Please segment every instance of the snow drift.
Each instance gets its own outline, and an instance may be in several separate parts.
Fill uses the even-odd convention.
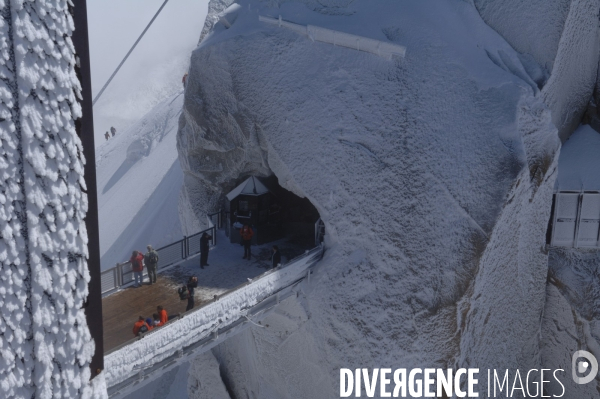
[[[600,43],[598,19],[600,4],[597,0],[543,0],[527,1],[515,0],[501,1],[473,0],[484,20],[497,31],[519,52],[531,70],[538,70],[536,80],[542,89],[544,100],[552,112],[552,120],[559,130],[559,135],[564,142],[577,126],[597,84]]]
[[[328,253],[317,268],[314,287],[297,301],[283,305],[279,313],[266,318],[270,328],[249,330],[214,349],[224,383],[233,396],[266,398],[335,397],[340,367],[466,367],[516,369],[541,368],[540,323],[546,300],[547,255],[544,246],[559,145],[558,133],[539,86],[541,69],[516,51],[482,20],[476,8],[467,2],[319,1],[306,0],[289,2],[238,1],[236,16],[223,25],[214,14],[223,1],[212,3],[208,22],[213,26],[193,55],[177,143],[184,175],[185,207],[196,217],[217,208],[224,195],[241,176],[275,174],[283,187],[313,202],[326,224]],[[406,59],[387,60],[372,54],[317,42],[286,29],[259,22],[258,15],[277,18],[301,25],[312,25],[407,47]],[[576,93],[577,102],[586,94]],[[486,386],[485,375],[478,386]]]

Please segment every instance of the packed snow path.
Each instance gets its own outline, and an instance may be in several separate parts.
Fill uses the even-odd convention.
[[[256,277],[257,272],[265,269],[256,267],[261,260],[248,262],[240,258],[240,246],[229,244],[223,239],[217,251],[211,251],[208,268],[201,271],[197,265],[198,259],[189,260],[185,265],[196,269],[200,282],[196,298],[217,297],[187,313],[182,313],[179,318],[158,329],[153,330],[140,339],[131,341],[105,356],[105,373],[108,390],[111,397],[121,396],[137,388],[140,383],[145,383],[151,375],[165,372],[187,358],[204,352],[243,330],[251,323],[256,324],[282,300],[294,294],[302,282],[310,281],[310,269],[322,258],[323,248],[317,247],[293,259],[281,268],[274,270],[269,270]],[[218,288],[200,288],[211,272],[216,280],[229,284]],[[134,318],[120,322],[128,325],[126,330],[131,330]],[[247,279],[243,284],[226,290],[240,279]],[[126,290],[133,293],[150,287]],[[177,301],[174,283],[172,293]],[[151,303],[144,306],[154,307],[158,304]],[[206,271],[205,279],[201,276]],[[131,337],[131,331],[127,332]]]

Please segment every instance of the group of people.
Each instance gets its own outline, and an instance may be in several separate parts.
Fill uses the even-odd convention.
[[[157,268],[159,260],[159,256],[157,252],[151,245],[147,245],[147,251],[145,254],[137,250],[133,251],[130,261],[134,275],[134,283],[133,287],[140,287],[143,282],[143,268],[147,268],[150,286],[157,282]],[[158,306],[157,311],[152,318],[140,316],[138,320],[134,325],[133,330],[134,335],[147,332],[154,328],[162,326],[170,319],[166,311],[162,306]],[[198,285],[198,278],[195,276],[191,276],[184,287],[185,295],[181,299],[187,299],[186,311],[191,310],[195,304],[194,297],[195,289]],[[251,242],[254,232],[250,226],[245,224],[240,230],[244,251],[243,259],[251,260]],[[214,238],[204,231],[200,239],[200,266],[203,270],[208,265],[209,242]],[[272,245],[271,267],[275,268],[281,264],[281,255],[277,245]]]
[[[149,280],[149,284],[151,285],[157,282],[157,267],[159,259],[158,253],[154,250],[152,246],[148,244],[147,248],[147,252],[144,254],[137,250],[133,251],[132,255],[129,261],[131,263],[134,276],[134,283],[133,287],[137,288],[142,285],[143,279],[143,270],[144,266],[147,268]]]
[[[110,128],[110,134],[109,131],[107,131],[104,136],[107,141],[108,141],[111,136],[111,134],[113,138],[116,134],[116,129],[113,127]]]
[[[178,314],[172,316],[168,316],[167,312],[160,304],[157,308],[157,313],[154,313],[152,317],[144,318],[143,316],[139,316],[138,321],[134,324],[133,331],[134,336],[150,331],[165,324],[170,320],[178,316]]]

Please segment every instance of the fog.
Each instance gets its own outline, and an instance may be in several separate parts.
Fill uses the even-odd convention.
[[[170,0],[164,8],[94,107],[95,140],[98,146],[104,142],[103,134],[113,125],[120,133],[145,114],[162,99],[182,90],[181,78],[188,68],[190,53],[197,45],[208,7],[208,0]],[[88,0],[88,17],[93,97],[97,94],[161,5],[164,0]]]

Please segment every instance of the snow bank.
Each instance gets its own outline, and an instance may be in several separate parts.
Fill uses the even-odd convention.
[[[67,1],[0,2],[2,39],[0,46],[0,123],[2,192],[0,196],[0,336],[0,382],[3,395],[17,398],[84,397],[101,397],[107,395],[100,385],[90,385],[90,363],[94,348],[82,307],[86,298],[89,278],[86,261],[87,253],[87,236],[84,219],[88,204],[83,177],[84,162],[80,140],[76,134],[74,120],[82,115],[78,101],[81,89],[75,73],[75,56],[71,37],[74,28]]]
[[[275,329],[282,327],[285,339],[276,339],[270,331],[253,327],[219,346],[218,359],[235,396],[248,396],[245,383],[250,381],[252,396],[264,398],[315,397],[315,380],[326,398],[336,394],[340,367],[445,367],[514,368],[540,366],[538,331],[545,300],[547,256],[542,250],[556,172],[557,132],[535,82],[513,48],[481,20],[476,8],[464,1],[420,2],[307,0],[287,2],[240,1],[238,16],[228,29],[217,22],[193,55],[178,136],[178,149],[186,180],[190,208],[198,215],[215,206],[240,176],[275,174],[283,187],[311,200],[326,223],[328,252],[317,268],[314,286],[299,303],[308,316],[286,330],[286,318],[268,317]],[[259,23],[258,15],[282,18],[295,24],[312,25],[407,47],[407,58],[390,61],[375,55],[317,42],[286,29]]]
[[[131,394],[124,397],[127,399],[150,398],[163,399],[179,399],[188,397],[187,394],[189,363],[183,363],[165,373],[161,379],[152,382],[140,388]],[[216,395],[214,398],[219,399]]]
[[[547,367],[553,369],[561,369],[566,370],[560,381],[564,384],[564,388],[552,381],[547,388],[547,395],[561,396],[564,389],[568,396],[585,399],[598,398],[597,384],[587,384],[581,385],[575,384],[570,376],[571,368],[572,354],[581,349],[589,350],[588,345],[589,340],[583,334],[582,324],[589,324],[570,305],[556,286],[549,284],[547,290],[547,300],[542,321],[541,338],[541,346],[542,363]]]
[[[188,383],[187,384],[187,397],[190,399],[232,399],[223,384],[220,372],[219,365],[212,352],[206,352],[196,357],[190,366]],[[202,378],[196,378],[196,376],[202,376]]]
[[[565,370],[567,375],[571,375],[571,356],[577,350],[586,350],[600,358],[600,315],[597,310],[600,305],[600,284],[597,277],[598,269],[600,262],[600,251],[596,250],[569,249],[563,248],[552,248],[549,257],[549,282],[547,290],[547,297],[542,324],[541,354],[543,363],[550,368],[561,368]],[[571,378],[564,378],[566,392],[569,397],[586,398],[598,398],[597,384],[576,385]],[[560,386],[551,386],[549,393],[559,395],[561,391]]]
[[[101,262],[103,270],[114,266],[118,262],[123,262],[129,258],[132,250],[145,250],[146,245],[151,244],[156,248],[181,239],[183,233],[179,219],[178,202],[183,179],[183,175],[177,158],[176,141],[177,124],[183,101],[182,91],[165,99],[143,118],[126,131],[117,131],[117,135],[97,145],[96,156],[98,198],[100,230]]]
[[[578,128],[562,147],[559,159],[559,166],[556,187],[558,191],[563,191],[572,190],[576,191],[587,190],[600,190],[600,133],[597,132],[588,125],[583,125]]]
[[[598,21],[598,2],[594,0],[543,0],[525,1],[518,0],[498,1],[476,0],[474,2],[484,20],[505,38],[518,51],[526,57],[530,56],[546,71],[536,80],[543,89],[544,100],[552,112],[552,120],[559,130],[559,134],[563,142],[575,130],[596,85],[600,47]]]
[[[532,55],[536,62],[551,73],[557,55],[562,33],[571,7],[572,0],[537,0],[524,2],[519,0],[506,0],[501,2],[481,0],[474,0],[474,3],[485,22],[502,35],[518,52]]]

